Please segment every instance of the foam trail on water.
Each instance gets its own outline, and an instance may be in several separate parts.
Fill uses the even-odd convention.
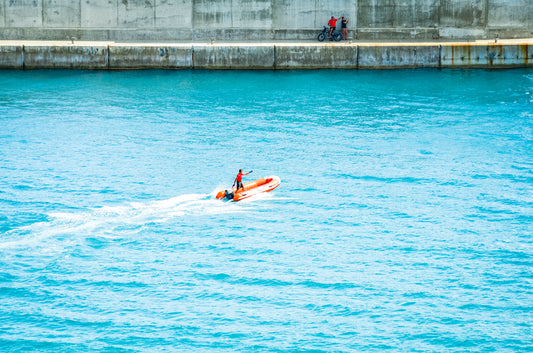
[[[186,194],[163,200],[144,202],[133,202],[117,205],[106,205],[85,211],[63,212],[55,212],[48,214],[50,220],[11,230],[0,244],[0,248],[5,248],[39,243],[50,237],[62,235],[82,234],[110,238],[124,235],[128,230],[135,233],[148,223],[164,223],[187,216],[197,216],[241,212],[245,212],[246,208],[232,202],[224,202],[216,199],[210,194]]]

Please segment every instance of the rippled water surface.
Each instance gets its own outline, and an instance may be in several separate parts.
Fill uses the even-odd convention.
[[[401,70],[397,71],[294,71],[290,72],[180,71],[96,72],[85,71],[0,71],[0,351],[43,352],[218,351],[533,351],[533,143],[533,70],[486,71]],[[244,181],[275,174],[283,181],[274,192],[240,202],[220,202],[213,193],[231,185],[239,168],[253,171]]]

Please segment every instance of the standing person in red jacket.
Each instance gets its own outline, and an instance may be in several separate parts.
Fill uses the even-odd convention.
[[[336,28],[336,23],[338,20],[338,18],[334,18],[334,16],[331,16],[331,18],[328,22],[328,24],[330,27],[329,36],[330,40],[334,40],[331,37],[331,36],[333,32]]]
[[[247,173],[243,173],[243,170],[241,169],[239,169],[239,172],[236,177],[233,184],[234,186],[236,182],[236,189],[238,190],[242,188],[243,188],[242,179],[243,176],[246,175],[250,174],[253,171],[251,171]]]

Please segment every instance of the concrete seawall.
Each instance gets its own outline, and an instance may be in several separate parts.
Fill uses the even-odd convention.
[[[322,69],[385,69],[408,68],[500,68],[533,67],[533,38],[496,41],[393,43],[311,43],[295,42],[263,43],[139,43],[40,41],[0,41],[0,69],[42,69],[46,68],[115,70],[124,69]]]
[[[328,21],[331,16],[349,18],[348,29],[352,38],[356,40],[463,40],[530,37],[533,32],[533,1],[527,0],[356,0],[137,0],[0,0],[0,40],[65,40],[72,37],[86,41],[173,41],[177,39],[192,42],[215,40],[219,41],[308,40],[316,38],[317,33]]]

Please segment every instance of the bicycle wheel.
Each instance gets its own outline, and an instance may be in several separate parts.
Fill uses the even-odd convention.
[[[319,34],[317,38],[319,42],[320,42],[324,41],[325,37],[325,35],[323,32]]]

